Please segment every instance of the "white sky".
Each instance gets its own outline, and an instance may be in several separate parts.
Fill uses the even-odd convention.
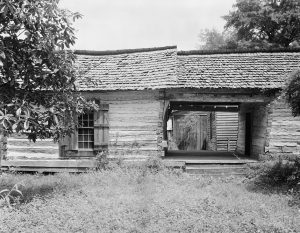
[[[109,50],[135,48],[141,48],[177,45],[179,50],[192,50],[197,48],[198,43],[198,35],[201,29],[210,28],[215,28],[222,31],[225,21],[220,17],[226,15],[231,9],[236,0],[61,0],[60,6],[68,9],[74,12],[78,12],[82,14],[83,18],[76,21],[75,25],[77,38],[75,49],[97,50]]]

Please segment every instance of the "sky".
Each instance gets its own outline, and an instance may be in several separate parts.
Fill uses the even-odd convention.
[[[195,50],[199,44],[199,33],[201,29],[212,28],[222,31],[225,21],[220,17],[228,14],[236,0],[60,0],[60,7],[68,9],[72,11],[81,13],[83,17],[75,22],[77,40],[74,49],[95,50],[110,50],[167,46],[177,45],[178,50]]]

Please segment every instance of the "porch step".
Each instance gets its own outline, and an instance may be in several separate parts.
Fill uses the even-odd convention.
[[[213,164],[186,164],[186,172],[192,174],[211,175],[245,175],[248,169],[248,165],[238,164],[233,164],[227,165],[229,164],[224,165],[218,164],[219,165]]]

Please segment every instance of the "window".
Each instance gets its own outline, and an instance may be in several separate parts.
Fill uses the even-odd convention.
[[[93,149],[94,145],[94,117],[93,113],[86,113],[88,114],[83,114],[78,117],[78,121],[79,125],[78,130],[78,148],[81,149]]]

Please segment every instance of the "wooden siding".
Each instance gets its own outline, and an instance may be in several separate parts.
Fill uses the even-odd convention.
[[[237,141],[238,125],[238,113],[232,112],[216,112],[216,129],[217,147],[217,151],[226,151],[229,149],[229,151],[234,151],[236,148]],[[226,147],[228,147],[228,139],[229,141],[229,148]]]
[[[99,99],[101,102],[109,105],[108,118],[109,126],[108,149],[110,158],[145,158],[149,156],[158,155],[161,151],[159,140],[162,133],[162,120],[160,114],[163,111],[162,106],[162,102],[159,98],[159,91],[113,91],[109,92],[92,92],[82,93],[89,99]]]
[[[290,109],[288,105],[281,96],[280,98],[271,103],[269,111],[268,122],[268,126],[267,133],[268,137],[265,150],[267,152],[269,152],[271,158],[279,156],[289,157],[300,156],[300,117],[293,117]]]
[[[109,137],[109,153],[111,157],[119,156],[132,157],[143,157],[155,154],[157,154],[158,149],[157,140],[157,130],[159,118],[160,102],[153,99],[151,100],[116,101],[110,101],[109,104],[110,107],[109,112],[109,122],[110,126]]]
[[[268,124],[269,124],[268,117],[268,113],[269,107],[267,103],[259,103],[261,104],[255,103],[257,104],[241,104],[239,114],[239,125],[238,134],[237,149],[237,153],[243,155],[245,154],[246,143],[248,143],[250,148],[250,157],[258,159],[260,155],[264,154],[265,150],[267,136]],[[250,141],[246,141],[246,113],[251,114],[251,131],[250,133],[251,137]]]

